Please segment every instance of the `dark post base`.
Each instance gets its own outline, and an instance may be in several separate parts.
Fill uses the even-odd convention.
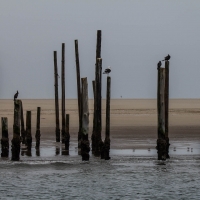
[[[81,149],[82,161],[89,161],[89,156],[90,158],[89,154],[90,148],[89,140],[82,140],[81,143]]]
[[[164,139],[157,139],[157,147],[156,147],[158,155],[158,160],[166,160],[166,140]]]
[[[65,130],[63,130],[61,131],[62,135],[62,144],[65,144],[65,136],[66,134]]]
[[[109,154],[110,150],[110,139],[109,138],[107,139],[106,137],[104,144],[104,158],[105,160],[109,160],[110,158]]]
[[[32,143],[32,136],[28,135],[27,136],[26,140],[27,150],[31,151]]]
[[[60,142],[60,129],[56,129],[56,142]]]
[[[20,157],[19,154],[20,156],[20,138],[18,137],[13,137],[12,142],[12,156],[11,160],[14,161],[19,161]]]
[[[66,133],[64,140],[65,148],[66,151],[69,151],[70,135],[69,133]]]
[[[40,130],[37,130],[36,133],[35,137],[36,139],[36,144],[35,148],[38,149],[40,146],[40,139],[41,133],[40,135]]]
[[[96,153],[95,152],[95,136],[93,131],[91,138],[92,144],[92,154]]]
[[[2,138],[1,141],[1,150],[2,154],[1,152],[1,157],[8,157],[9,153],[9,139],[7,138]]]
[[[169,138],[167,137],[166,137],[166,158],[169,159],[170,158],[169,153],[169,146],[170,146],[169,142]]]

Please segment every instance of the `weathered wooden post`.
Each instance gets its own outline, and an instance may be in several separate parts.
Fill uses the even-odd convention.
[[[102,59],[98,57],[96,67],[95,84],[95,102],[96,106],[95,111],[95,145],[95,151],[94,155],[96,156],[100,156],[102,144],[103,144],[101,137],[102,124],[101,117],[101,83],[102,65]]]
[[[100,58],[101,58],[101,30],[97,30],[97,36],[96,49],[96,62],[97,64],[97,59]]]
[[[166,160],[166,148],[165,131],[165,69],[163,68],[158,68],[158,84],[157,99],[157,103],[158,121],[158,135],[157,144],[158,160]]]
[[[36,144],[35,148],[38,149],[39,149],[40,145],[40,136],[41,138],[40,129],[40,118],[41,108],[39,107],[37,107],[37,112],[36,127],[36,132],[35,136],[36,140]]]
[[[12,156],[11,160],[14,161],[19,161],[20,149],[20,127],[21,111],[21,100],[15,100],[14,103],[14,118],[13,131],[12,148]]]
[[[62,142],[64,145],[65,141],[65,131],[66,133],[65,127],[66,129],[65,124],[65,43],[62,43],[62,59],[61,64],[62,62],[61,71],[62,75],[61,79],[62,93]]]
[[[1,120],[2,128],[2,132],[1,147],[1,157],[8,157],[9,151],[9,145],[8,130],[8,121],[7,117],[2,117]]]
[[[92,142],[92,154],[94,154],[95,150],[95,106],[96,108],[95,99],[95,80],[92,81],[93,89],[94,103],[93,118],[93,129],[91,138]]]
[[[88,87],[87,78],[83,78],[81,79],[82,83],[82,123],[81,140],[81,151],[82,159],[83,161],[87,161],[89,160],[89,156],[90,146],[88,138],[89,130],[89,117],[88,100]]]
[[[170,147],[169,140],[168,131],[169,125],[168,120],[169,122],[169,61],[165,61],[165,128],[166,144],[166,158],[170,158],[169,153],[169,145]]]
[[[78,40],[73,41],[75,42],[75,51],[76,65],[77,81],[77,91],[78,101],[78,105],[79,121],[79,125],[78,140],[78,146],[79,150],[81,148],[80,143],[81,145],[81,133],[82,123],[81,104],[81,88],[80,73],[79,55],[78,46]]]
[[[70,140],[69,127],[69,114],[66,114],[66,127],[65,140],[65,150],[69,152],[69,144]]]
[[[31,151],[32,143],[31,127],[31,111],[27,111],[26,114],[26,138],[27,150],[30,151]]]
[[[21,101],[21,136],[22,144],[25,145],[26,139],[26,132],[24,126],[24,122],[23,109],[23,105]]]
[[[56,126],[56,131],[55,129],[56,135],[56,142],[60,142],[60,132],[59,117],[59,108],[58,93],[58,77],[57,62],[57,53],[58,52],[54,51],[54,76],[55,82],[54,87],[55,85],[55,110]]]
[[[104,158],[105,160],[109,160],[110,158],[109,154],[110,150],[110,104],[111,88],[111,77],[108,76],[107,79],[107,87],[106,104],[106,129],[105,133],[104,150]]]

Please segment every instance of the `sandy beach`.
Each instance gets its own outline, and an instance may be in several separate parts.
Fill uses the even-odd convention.
[[[111,99],[111,149],[155,148],[157,136],[157,116],[156,99],[117,99],[119,100]],[[195,144],[199,145],[200,119],[200,99],[171,99],[169,102],[169,136],[172,149],[175,146],[190,146]],[[41,106],[41,141],[48,139],[55,140],[55,121],[54,100],[22,100],[24,111],[24,120],[27,109],[32,111],[32,136],[34,140],[36,121],[36,111],[37,107]],[[66,100],[66,113],[70,113],[70,128],[71,142],[75,144],[77,140],[78,124],[77,99],[72,99],[70,100]],[[8,117],[9,134],[9,138],[12,139],[13,113],[13,100],[0,100],[0,117]],[[104,139],[105,121],[105,100],[102,100],[102,139]],[[90,137],[92,131],[93,109],[93,100],[89,100],[90,124],[89,123],[90,131]],[[61,121],[61,114],[60,116],[60,123]]]

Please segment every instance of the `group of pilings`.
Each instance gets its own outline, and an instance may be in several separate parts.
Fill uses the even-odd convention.
[[[168,132],[169,106],[169,61],[165,61],[165,68],[158,67],[158,78],[157,97],[157,102],[158,122],[158,135],[157,144],[158,160],[165,160],[169,158],[169,145],[170,147],[169,141]]]
[[[69,144],[70,140],[69,127],[69,114],[65,114],[65,43],[62,43],[62,49],[61,68],[61,84],[62,98],[61,102],[62,108],[62,126],[61,133],[60,133],[59,114],[59,107],[58,88],[58,80],[59,74],[58,76],[57,57],[57,51],[54,51],[54,75],[55,85],[54,83],[55,89],[55,115],[56,127],[55,131],[56,137],[56,142],[60,142],[61,141],[65,146],[66,155],[67,154],[69,154]],[[61,135],[61,140],[60,138]]]
[[[101,137],[102,125],[102,106],[101,102],[102,100],[101,96],[102,84],[102,69],[101,46],[101,30],[98,30],[97,33],[96,54],[95,75],[95,79],[92,83],[94,96],[94,105],[93,124],[93,128],[91,140],[92,142],[92,152],[95,156],[99,157],[100,155],[102,159],[110,160],[109,154],[110,148],[110,94],[111,78],[107,76],[107,89],[106,112],[106,132],[105,141],[103,142]],[[90,142],[89,144],[88,133],[89,116],[88,105],[88,87],[87,78],[80,78],[80,68],[79,59],[78,44],[78,40],[75,40],[75,53],[76,61],[77,83],[78,109],[79,117],[78,145],[79,151],[82,156],[82,160],[89,160]]]
[[[23,108],[22,101],[20,100],[15,100],[14,103],[14,114],[13,133],[13,137],[11,141],[12,145],[12,150],[11,148],[12,155],[11,160],[15,161],[19,161],[20,157],[21,142],[23,146],[24,144],[27,151],[27,152],[31,152],[32,143],[31,124],[31,111],[27,111],[26,114],[26,131],[24,125]],[[7,117],[3,117],[1,118],[2,128],[1,151],[1,157],[8,157],[9,155],[9,144],[8,125],[8,121]],[[35,145],[36,150],[38,150],[40,145],[40,135],[41,137],[40,130],[40,112],[41,108],[39,106],[37,109],[36,134],[35,133],[36,142],[36,147]]]

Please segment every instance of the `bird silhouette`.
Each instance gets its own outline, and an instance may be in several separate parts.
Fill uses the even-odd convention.
[[[18,90],[17,91],[14,96],[14,102],[17,98],[19,93]]]
[[[104,70],[103,74],[109,74],[111,71],[111,67],[110,66]]]
[[[161,69],[160,68],[162,64],[162,62],[160,60],[157,64],[157,69]]]
[[[168,54],[164,59],[164,60],[161,61],[167,61],[172,57]]]

